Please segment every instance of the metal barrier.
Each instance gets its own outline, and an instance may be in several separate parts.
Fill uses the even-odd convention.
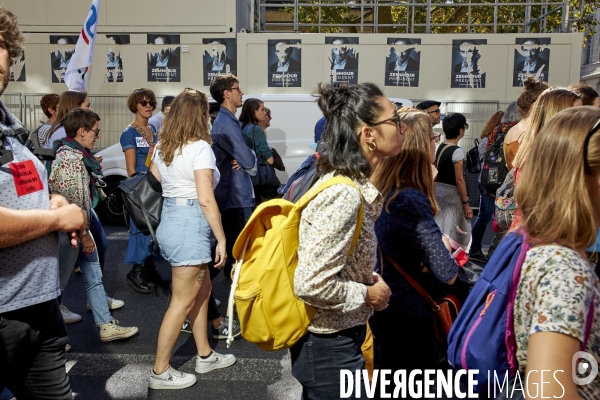
[[[120,136],[124,130],[135,118],[134,114],[129,111],[126,104],[127,96],[89,95],[90,102],[92,109],[101,117],[101,133],[95,147],[95,151],[103,149],[119,142]],[[42,110],[39,102],[44,94],[4,93],[1,98],[3,102],[9,111],[19,118],[26,127],[31,130],[42,124],[47,119]],[[157,97],[158,109],[163,97]]]

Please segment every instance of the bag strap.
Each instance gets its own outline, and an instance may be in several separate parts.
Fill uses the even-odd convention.
[[[447,143],[443,149],[440,152],[436,161],[436,168],[440,169],[439,168],[439,163],[442,156],[446,149],[448,149],[451,145]]]
[[[352,253],[356,245],[361,230],[362,230],[364,214],[364,202],[360,190],[354,181],[344,176],[335,176],[335,177],[328,179],[316,187],[314,191],[310,190],[301,197],[296,204],[298,208],[303,209],[322,191],[332,186],[339,184],[347,184],[353,186],[358,192],[361,198],[361,203],[358,214],[356,228],[349,252],[349,256]]]
[[[396,269],[411,285],[426,301],[434,310],[439,307],[438,305],[421,286],[392,259],[389,255],[385,254],[385,256],[387,259]]]

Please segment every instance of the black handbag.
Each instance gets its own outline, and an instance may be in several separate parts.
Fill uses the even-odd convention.
[[[122,181],[117,188],[117,193],[120,193],[122,199],[125,219],[128,229],[130,229],[129,222],[130,217],[135,226],[145,235],[152,235],[152,255],[159,255],[159,248],[155,233],[160,221],[163,203],[162,190],[162,185],[158,180],[150,171],[150,166],[147,172],[137,173]]]
[[[268,187],[279,187],[281,184],[277,177],[273,165],[268,164],[263,154],[257,152],[254,143],[253,139],[253,135],[250,136],[252,145],[252,149],[255,153],[257,158],[257,172],[255,176],[251,176],[253,186]]]

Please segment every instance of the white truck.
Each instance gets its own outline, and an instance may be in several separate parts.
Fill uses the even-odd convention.
[[[276,149],[281,156],[285,167],[285,171],[276,171],[281,183],[287,182],[289,176],[295,172],[306,158],[314,152],[309,146],[314,140],[314,127],[316,123],[323,115],[316,102],[316,97],[304,94],[276,95],[267,94],[261,95],[245,95],[244,98],[257,98],[263,101],[265,105],[270,108],[272,117],[271,126],[267,130],[267,140],[270,146]],[[122,206],[115,195],[115,190],[121,181],[127,177],[125,159],[120,144],[117,143],[97,153],[103,157],[103,171],[107,185],[104,190],[108,198],[97,209],[104,223],[123,224]],[[410,107],[414,104],[409,99],[390,98],[398,107],[403,106]]]

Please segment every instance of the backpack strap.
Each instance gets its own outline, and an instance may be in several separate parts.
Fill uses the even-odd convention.
[[[436,163],[436,168],[440,169],[439,168],[439,163],[442,156],[446,149],[447,150],[452,145],[447,143],[443,149],[440,152],[437,158]]]
[[[339,184],[347,184],[354,187],[358,192],[361,198],[361,203],[358,214],[356,228],[348,255],[352,253],[357,243],[359,235],[363,225],[364,209],[364,204],[360,190],[354,181],[344,176],[335,176],[335,177],[328,179],[316,187],[313,191],[309,190],[305,195],[300,198],[296,204],[300,209],[304,209],[308,204],[311,201],[322,191],[332,186]]]

